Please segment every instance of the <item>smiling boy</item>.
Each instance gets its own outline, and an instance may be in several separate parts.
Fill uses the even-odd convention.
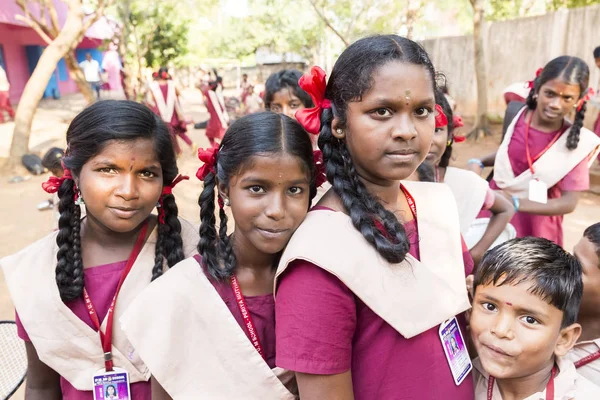
[[[475,393],[476,400],[600,399],[600,388],[578,375],[572,362],[563,358],[573,346],[581,334],[581,327],[576,321],[583,290],[581,266],[577,259],[549,240],[539,238],[527,237],[508,241],[486,253],[475,275],[474,282],[475,294],[470,324],[472,340],[480,357],[474,361]]]

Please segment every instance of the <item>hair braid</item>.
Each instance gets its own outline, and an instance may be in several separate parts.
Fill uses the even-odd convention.
[[[198,251],[207,267],[209,272],[213,277],[218,278],[220,269],[218,256],[216,223],[215,212],[215,198],[216,176],[211,171],[204,180],[204,188],[200,195],[198,202],[200,209],[200,216],[201,222],[199,230],[200,239],[198,245]]]
[[[178,218],[178,209],[173,194],[169,194],[164,196],[162,205],[165,219],[165,223],[157,226],[158,231],[155,255],[155,264],[152,273],[152,280],[154,280],[162,275],[164,268],[165,259],[169,268],[184,259],[183,246],[183,241],[181,237],[181,224]]]
[[[60,217],[59,220],[59,230],[56,241],[58,247],[57,258],[57,264],[55,269],[57,286],[62,300],[66,302],[80,297],[83,293],[84,281],[81,253],[80,222],[80,207],[74,203],[74,194],[75,182],[72,180],[65,180],[59,189],[58,194],[60,199],[59,206]]]
[[[577,148],[580,138],[580,132],[584,122],[585,114],[587,108],[587,104],[585,101],[582,105],[580,110],[576,112],[574,120],[567,138],[567,147],[569,150],[573,150]]]

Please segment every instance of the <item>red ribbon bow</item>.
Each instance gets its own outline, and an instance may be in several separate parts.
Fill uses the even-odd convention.
[[[319,66],[314,66],[311,70],[310,74],[302,76],[299,80],[299,85],[303,90],[309,94],[313,101],[316,107],[302,109],[296,112],[295,116],[307,132],[315,135],[319,134],[321,126],[321,111],[326,108],[331,108],[331,101],[325,98],[326,84],[326,73]]]
[[[527,84],[528,88],[533,89],[535,84],[535,78],[534,80],[528,81]],[[536,78],[540,76],[543,70],[543,68],[538,68],[538,70],[536,72]]]
[[[464,123],[459,115],[454,115],[453,118],[453,127],[456,128],[464,127]]]
[[[158,220],[160,224],[165,224],[164,198],[167,195],[171,195],[174,187],[179,183],[184,180],[189,180],[189,176],[182,175],[178,175],[169,185],[163,187],[159,201],[160,206],[158,210]]]
[[[204,163],[197,171],[196,176],[198,179],[203,181],[209,173],[215,173],[216,156],[218,155],[219,145],[215,143],[213,146],[206,149],[198,149],[198,159]]]
[[[64,167],[64,163],[63,165],[64,172],[62,177],[50,176],[46,182],[42,183],[43,190],[50,194],[57,193],[63,182],[67,180],[74,180],[70,170]],[[78,201],[77,200],[79,196],[78,191],[76,184],[75,183],[73,188],[74,192],[74,201]]]
[[[465,136],[458,136],[454,134],[453,135],[453,141],[457,143],[461,143],[467,140]]]
[[[586,94],[581,98],[577,104],[577,109],[576,107],[577,112],[579,112],[583,106],[585,102],[587,102],[595,93],[593,89],[591,87],[586,90]]]
[[[325,165],[323,158],[322,151],[318,150],[313,151],[315,167],[315,183],[317,188],[323,186],[321,185],[327,181]]]
[[[435,108],[436,112],[435,119],[435,128],[441,128],[448,125],[448,120],[442,108],[439,104],[436,104]]]

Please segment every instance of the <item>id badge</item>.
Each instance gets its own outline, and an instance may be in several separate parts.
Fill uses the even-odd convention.
[[[537,179],[532,179],[529,183],[529,200],[535,202],[546,204],[548,199],[547,197],[548,189],[547,185],[543,182]]]
[[[441,324],[439,330],[439,335],[454,381],[457,386],[461,384],[472,370],[473,366],[468,353],[465,342],[459,327],[456,317],[454,317]]]
[[[131,400],[130,391],[129,379],[127,371],[121,368],[114,368],[113,371],[108,372],[103,369],[94,374],[93,381],[93,392],[94,400]]]

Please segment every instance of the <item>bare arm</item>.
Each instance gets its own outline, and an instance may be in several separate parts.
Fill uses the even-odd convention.
[[[475,266],[477,266],[485,253],[502,232],[514,214],[514,206],[507,198],[495,192],[495,200],[492,206],[489,210],[492,214],[489,223],[483,236],[479,242],[470,250],[471,255],[475,263]]]
[[[495,162],[497,151],[494,152],[489,154],[481,158],[480,159],[480,160],[486,168],[487,167],[493,167]],[[475,163],[472,163],[468,164],[467,169],[472,171],[478,174],[479,175],[482,173],[483,169],[481,166]]]
[[[351,372],[348,371],[340,374],[330,375],[317,375],[301,373],[296,373],[296,375],[301,400],[320,400],[324,399],[331,400],[354,400]]]
[[[169,395],[156,379],[153,377],[151,377],[151,384],[152,400],[172,400],[172,399]]]
[[[519,212],[541,215],[548,216],[563,215],[568,214],[574,211],[578,202],[580,196],[579,192],[570,191],[566,191],[562,193],[561,197],[553,199],[549,199],[546,204],[531,201],[528,199],[520,199]]]
[[[62,393],[60,385],[60,375],[41,361],[38,356],[36,349],[31,342],[25,342],[28,364],[25,399],[28,400],[62,400]]]

